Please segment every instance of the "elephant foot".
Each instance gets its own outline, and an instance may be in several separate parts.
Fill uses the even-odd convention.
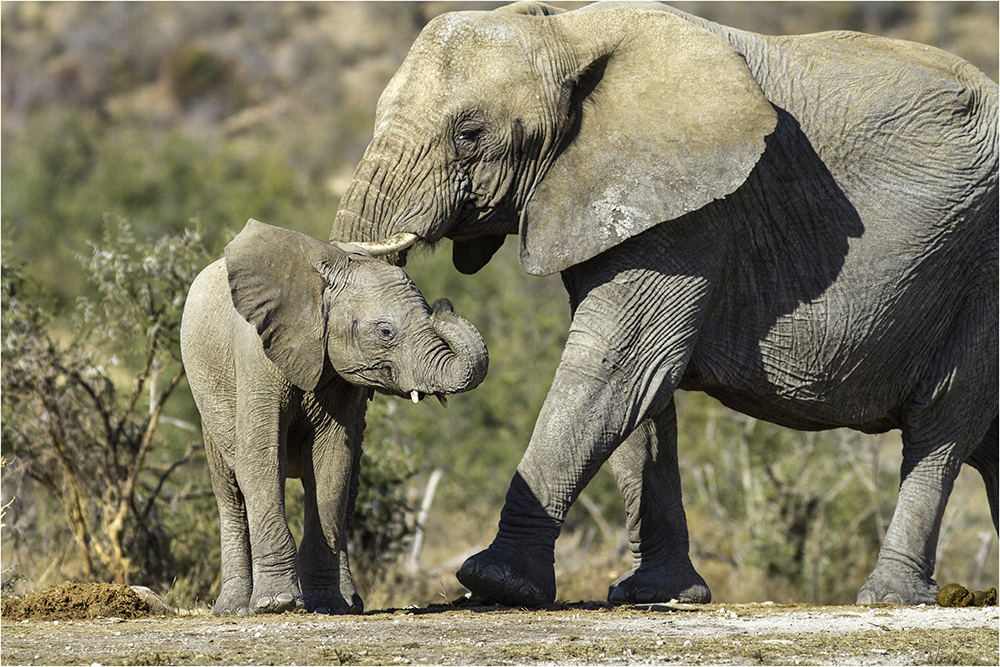
[[[221,592],[213,608],[213,615],[232,615],[245,616],[250,614],[250,607],[251,587],[248,583],[241,581],[233,581],[222,586]]]
[[[227,616],[231,615],[242,616],[247,616],[251,614],[249,604],[240,605],[236,604],[220,604],[218,601],[213,608],[213,615],[220,616]]]
[[[555,599],[556,590],[554,566],[551,561],[547,563],[529,557],[523,551],[518,553],[499,549],[493,546],[467,559],[456,574],[458,579],[472,594],[489,602],[515,607],[533,607],[551,604]]]
[[[304,609],[309,612],[334,615],[355,614],[361,614],[364,608],[362,600],[355,590],[353,594],[353,599],[346,599],[341,590],[325,590],[313,592],[304,591]]]
[[[932,578],[923,576],[905,565],[891,562],[880,561],[859,592],[856,604],[863,605],[881,602],[900,605],[936,604],[935,597],[940,587]]]
[[[345,565],[341,567],[339,586],[340,592],[347,605],[347,609],[346,613],[355,614],[362,614],[365,608],[363,600],[357,591],[350,569]]]
[[[341,593],[346,602],[346,607],[344,613],[353,614],[359,614],[363,613],[365,608],[363,600],[356,590],[354,590],[352,585],[351,590],[345,592],[342,586]]]
[[[691,567],[679,570],[662,568],[644,569],[641,566],[623,575],[609,586],[608,602],[615,604],[644,604],[668,602],[672,600],[688,603],[707,603],[711,601],[711,592],[703,578]]]
[[[262,595],[257,597],[256,600],[252,600],[251,607],[254,614],[271,613],[282,613],[296,610],[304,606],[301,597],[296,597],[289,593],[280,593],[273,595]]]

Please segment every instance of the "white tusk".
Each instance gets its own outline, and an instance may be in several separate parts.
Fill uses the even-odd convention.
[[[417,390],[413,390],[410,395],[413,403],[415,404],[419,403],[420,399],[420,394]]]
[[[405,232],[400,232],[389,238],[381,241],[371,242],[351,242],[355,245],[361,248],[374,256],[381,256],[404,250],[410,247],[419,240],[420,237],[414,234]]]
[[[444,395],[440,394],[435,394],[440,403],[443,408],[448,408],[448,403],[447,399]]]

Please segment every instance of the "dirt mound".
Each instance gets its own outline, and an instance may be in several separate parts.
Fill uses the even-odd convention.
[[[115,617],[130,619],[149,616],[150,606],[128,585],[96,583],[84,584],[67,582],[20,599],[6,597],[2,598],[0,613],[5,620],[86,620],[103,617]]]

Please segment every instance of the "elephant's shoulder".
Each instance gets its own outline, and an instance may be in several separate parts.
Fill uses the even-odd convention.
[[[228,288],[228,280],[224,260],[217,260],[201,271],[190,286],[183,311],[181,332],[182,340],[192,335],[201,336],[226,319],[224,314],[232,308]]]

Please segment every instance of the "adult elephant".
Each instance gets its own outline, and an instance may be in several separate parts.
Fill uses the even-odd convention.
[[[772,38],[717,25],[659,4],[600,3],[564,14],[543,4],[518,4],[492,11],[440,15],[426,26],[378,102],[373,139],[341,203],[330,239],[383,242],[394,249],[452,238],[455,267],[468,274],[482,267],[509,235],[518,235],[521,267],[536,276],[560,272],[571,301],[572,323],[560,365],[505,500],[495,542],[461,566],[457,578],[477,595],[510,605],[539,605],[555,599],[553,545],[569,507],[603,462],[609,461],[625,501],[634,568],[610,586],[610,601],[710,600],[710,591],[691,563],[677,466],[674,390],[702,390],[746,414],[804,431],[848,426],[870,434],[901,428],[904,447],[899,500],[874,570],[859,593],[858,602],[924,603],[935,599],[935,551],[942,514],[962,462],[973,465],[985,478],[993,520],[997,523],[998,345],[997,85],[967,62],[931,47],[848,32]]]

